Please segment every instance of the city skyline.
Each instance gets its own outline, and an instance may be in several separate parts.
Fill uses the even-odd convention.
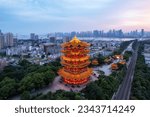
[[[131,0],[133,1],[127,0],[123,0],[119,1],[115,0],[61,0],[61,2],[58,0],[53,1],[45,0],[46,1],[38,0],[0,0],[0,14],[1,19],[0,24],[1,29],[5,32],[9,32],[27,34],[33,32],[37,33],[60,32],[65,32],[78,31],[89,30],[100,29],[104,30],[115,29],[122,29],[126,31],[145,29],[146,31],[150,31],[150,22],[149,24],[150,17],[148,14],[150,10],[149,6],[150,0]]]

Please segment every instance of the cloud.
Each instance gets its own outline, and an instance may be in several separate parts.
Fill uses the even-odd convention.
[[[92,0],[92,3],[91,0],[61,0],[61,3],[60,0],[6,0],[0,0],[0,6],[7,8],[11,14],[13,14],[19,17],[20,18],[29,20],[34,21],[32,20],[38,21],[47,20],[51,20],[56,19],[56,20],[60,19],[61,20],[76,16],[85,16],[89,17],[87,16],[93,13],[90,12],[95,12],[92,10],[104,8],[103,7],[109,2],[113,0]]]
[[[46,0],[44,0],[48,2],[45,2],[41,0],[6,0],[8,1],[4,0],[0,0],[0,6],[4,8],[6,11],[15,16],[19,18],[17,19],[24,19],[33,21],[50,20],[54,18],[58,19],[57,18],[57,14],[59,14],[59,10],[53,7],[52,5],[49,6],[47,5],[51,3]]]
[[[149,14],[150,10],[149,3],[150,5],[150,0],[0,0],[0,20],[3,20],[3,26],[8,26],[8,27],[14,24],[14,22],[18,22],[18,25],[16,23],[16,28],[19,24],[25,27],[31,28],[30,27],[32,23],[37,30],[37,25],[39,29],[40,27],[44,28],[43,25],[46,26],[50,26],[49,30],[53,30],[52,31],[61,29],[61,31],[66,30],[88,30],[97,28],[98,29],[121,28],[125,28],[127,27],[131,29],[139,27],[139,28],[144,27],[148,29],[148,26],[150,26],[150,18]],[[5,25],[8,24],[10,25]]]
[[[80,8],[85,9],[83,8],[88,9],[97,9],[98,7],[98,9],[102,8],[107,4],[112,1],[114,0],[91,0],[93,1],[89,0],[63,0],[64,4],[66,4],[67,7],[72,8],[77,8],[75,9]]]

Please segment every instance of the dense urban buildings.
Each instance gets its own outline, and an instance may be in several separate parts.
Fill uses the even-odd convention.
[[[150,37],[150,33],[149,31],[145,31],[144,29],[139,30],[135,30],[128,32],[123,31],[122,29],[118,30],[114,29],[112,29],[108,31],[101,30],[85,31],[80,31],[76,32],[78,31],[66,32],[60,32],[50,33],[52,32],[45,34],[47,33],[41,34],[30,33],[30,35],[26,35],[18,34],[18,39],[29,39],[33,40],[44,39],[49,39],[53,37],[58,38],[56,39],[61,38],[68,38],[69,40],[74,37],[75,34],[77,37],[86,38],[148,38]]]
[[[136,30],[128,32],[124,32],[122,29],[118,30],[113,29],[111,30],[110,30],[106,32],[103,30],[99,30],[87,31],[75,32],[77,31],[62,33],[64,32],[57,32],[51,35],[55,35],[57,37],[63,37],[68,36],[72,37],[76,35],[76,36],[81,37],[95,37],[93,38],[104,37],[119,38],[145,38],[150,37],[150,32],[148,32],[143,29],[139,30],[141,31]]]
[[[34,33],[31,33],[30,35],[30,39],[33,40],[38,40],[39,38],[39,36]]]

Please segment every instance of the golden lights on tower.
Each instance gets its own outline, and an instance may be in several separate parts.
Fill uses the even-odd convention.
[[[86,83],[89,79],[89,78],[93,71],[90,67],[89,69],[88,66],[90,63],[89,58],[91,57],[87,54],[91,51],[87,48],[89,48],[90,44],[86,42],[81,41],[75,36],[71,41],[64,43],[61,45],[63,49],[60,51],[64,54],[61,57],[61,63],[63,67],[58,72],[59,75],[63,78],[64,82],[69,83],[67,84],[72,84],[76,85]]]

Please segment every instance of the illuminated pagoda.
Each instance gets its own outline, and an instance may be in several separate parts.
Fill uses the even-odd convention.
[[[112,63],[114,64],[111,64],[111,69],[114,70],[118,70],[119,68],[117,64],[116,63]]]
[[[91,64],[92,62],[92,65],[98,65],[99,64],[97,59],[93,59],[95,60],[92,60]]]
[[[87,48],[91,45],[89,43],[81,41],[75,36],[71,41],[64,43],[61,45],[63,49],[60,51],[64,54],[61,57],[61,63],[63,67],[63,68],[58,71],[58,74],[63,78],[64,82],[68,83],[69,84],[77,85],[86,83],[89,79],[89,78],[93,71],[90,67],[89,69],[88,66],[90,63],[89,58],[91,57],[87,54],[91,51]]]

